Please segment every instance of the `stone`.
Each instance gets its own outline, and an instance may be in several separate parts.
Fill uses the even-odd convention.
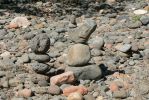
[[[84,95],[84,99],[87,100],[95,100],[95,99],[92,95],[88,94],[86,95]]]
[[[50,46],[50,40],[47,36],[46,34],[41,34],[37,35],[31,40],[30,45],[31,50],[36,53],[46,53],[48,50]]]
[[[121,90],[115,91],[113,92],[113,96],[114,98],[118,98],[123,99],[128,97],[127,92],[123,89]]]
[[[143,9],[137,9],[139,10],[135,10],[133,13],[137,15],[142,15],[147,13],[147,11]]]
[[[40,80],[39,82],[38,80],[38,85],[42,87],[43,86],[48,86],[49,85],[47,81],[45,80]]]
[[[83,100],[83,97],[81,93],[77,92],[73,93],[71,93],[67,98],[67,100]]]
[[[50,56],[46,54],[40,54],[30,53],[29,56],[30,59],[33,60],[40,62],[46,62],[50,61]]]
[[[115,4],[116,2],[116,0],[107,0],[105,1],[109,4]]]
[[[89,46],[92,48],[95,48],[100,50],[100,48],[101,50],[104,45],[104,41],[103,38],[99,37],[94,37],[96,38],[92,38],[92,39],[87,42],[89,42]]]
[[[53,95],[59,95],[61,91],[60,87],[56,85],[50,85],[48,89],[48,92]]]
[[[72,93],[78,92],[79,93],[83,95],[87,94],[88,92],[87,88],[83,86],[69,86],[71,87],[67,87],[63,89],[63,95],[68,96]]]
[[[98,92],[94,92],[93,95],[94,99],[95,98],[100,94]]]
[[[134,22],[130,22],[128,26],[130,29],[135,29],[141,27],[142,25],[141,21],[138,21]]]
[[[51,85],[58,85],[67,83],[71,83],[75,81],[75,77],[73,72],[71,71],[67,71],[69,72],[65,72],[61,74],[51,77],[50,80]]]
[[[117,91],[119,88],[117,84],[113,82],[113,83],[110,84],[109,88],[111,92]]]
[[[32,95],[32,91],[29,89],[25,89],[18,91],[16,94],[17,97],[31,97]]]
[[[19,56],[17,62],[22,63],[28,63],[30,60],[28,54],[24,53],[26,54],[23,54],[20,58]]]
[[[130,50],[131,48],[131,44],[118,44],[115,46],[115,50],[116,49],[122,52],[126,52]]]
[[[95,30],[97,26],[96,22],[95,21],[91,19],[87,19],[85,22],[85,24],[84,22],[82,26],[78,27],[77,28],[72,30],[68,32],[69,36],[69,38],[73,41],[77,43],[83,43],[87,41],[89,37]]]
[[[144,52],[144,57],[148,59],[149,59],[149,49],[145,49]]]
[[[99,96],[95,99],[98,100],[104,100],[103,96]]]
[[[83,44],[76,44],[72,46],[68,51],[67,58],[66,59],[66,63],[71,66],[79,66],[84,65],[88,63],[91,57],[90,51],[88,46]]]
[[[31,24],[26,17],[17,17],[13,19],[9,24],[9,28],[15,28],[19,27],[26,28]]]
[[[143,25],[145,25],[149,24],[149,16],[143,16],[140,18],[140,22],[141,21]]]
[[[36,63],[32,63],[30,64],[32,68],[35,72],[44,74],[45,73],[50,70],[50,68],[47,64],[41,63],[40,63],[34,62]]]
[[[96,65],[88,65],[86,66],[85,66],[81,67],[83,66],[79,67],[68,67],[67,66],[66,71],[72,71],[75,75],[76,79],[81,80],[93,80],[100,79],[102,76],[102,71],[100,67]]]

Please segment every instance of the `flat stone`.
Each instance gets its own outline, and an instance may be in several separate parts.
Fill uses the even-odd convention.
[[[33,60],[40,62],[46,62],[50,61],[50,56],[45,54],[40,54],[30,53],[29,56],[30,59]]]
[[[131,44],[117,44],[115,47],[116,49],[122,52],[126,52],[130,50],[131,48]]]
[[[72,71],[75,75],[75,77],[79,80],[93,80],[100,79],[102,76],[102,71],[100,67],[96,65],[88,65],[86,66],[85,66],[81,67],[83,66],[79,67],[68,67],[67,66],[66,71]]]
[[[147,13],[147,11],[143,9],[137,9],[139,10],[135,10],[134,13],[134,14],[138,15],[142,15]]]

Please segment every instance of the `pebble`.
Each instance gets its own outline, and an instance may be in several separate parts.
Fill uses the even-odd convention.
[[[49,93],[53,95],[59,95],[61,91],[60,87],[56,85],[50,85],[48,89]]]
[[[79,66],[87,64],[89,62],[91,55],[90,56],[90,51],[88,46],[83,44],[76,44],[72,46],[68,51],[66,63],[71,66]]]
[[[73,72],[71,71],[67,71],[69,72],[65,72],[61,74],[54,76],[50,78],[50,84],[53,85],[58,85],[67,83],[71,83],[75,81],[76,80]]]
[[[32,95],[32,91],[29,89],[25,89],[18,91],[16,94],[17,97],[31,97]]]
[[[149,22],[149,16],[143,16],[140,18],[140,22],[141,21],[143,25],[147,25]]]
[[[72,93],[78,92],[83,95],[87,94],[88,91],[86,87],[82,86],[69,86],[71,87],[67,87],[63,89],[63,94],[66,96],[68,96]]]
[[[68,95],[67,100],[83,100],[83,97],[81,93],[77,92],[69,94],[69,97]]]
[[[131,48],[131,44],[117,44],[115,47],[116,49],[122,52],[126,52],[130,50]]]
[[[137,9],[139,10],[135,10],[133,13],[137,15],[142,15],[147,13],[147,11],[143,9]]]
[[[117,90],[119,91],[114,91],[113,93],[113,97],[116,98],[118,98],[123,99],[128,97],[128,95],[126,91],[124,90]]]
[[[95,100],[95,99],[92,95],[88,94],[86,95],[84,95],[84,99],[87,100]]]
[[[46,54],[41,54],[29,53],[28,55],[31,60],[34,60],[40,62],[38,63],[46,62],[50,61],[50,56]]]

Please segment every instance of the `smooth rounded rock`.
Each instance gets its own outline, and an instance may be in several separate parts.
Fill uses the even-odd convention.
[[[69,49],[67,57],[66,63],[71,66],[79,66],[84,65],[88,63],[91,57],[90,51],[88,46],[83,44],[76,44],[74,45]]]
[[[50,60],[50,56],[45,54],[40,54],[30,53],[29,56],[30,59],[33,60],[40,62],[48,62]]]
[[[61,91],[60,87],[59,87],[56,85],[50,85],[48,89],[49,93],[53,95],[59,95]]]
[[[81,93],[77,92],[73,93],[71,93],[67,98],[67,100],[83,100],[83,97]]]

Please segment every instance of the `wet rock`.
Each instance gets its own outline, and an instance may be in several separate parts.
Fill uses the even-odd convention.
[[[31,40],[30,47],[33,52],[38,53],[46,53],[48,50],[50,46],[50,39],[46,36],[48,35],[42,34],[38,34],[40,35],[37,35]]]
[[[102,76],[102,71],[100,67],[96,65],[86,65],[88,66],[85,66],[81,67],[83,66],[79,67],[68,67],[67,66],[66,71],[72,71],[75,75],[75,76],[78,80],[82,80],[80,79],[85,80],[93,80],[100,79]]]
[[[62,74],[51,77],[50,80],[51,85],[57,85],[67,83],[71,83],[75,81],[75,77],[73,72],[71,71],[67,71],[69,72],[62,73]]]
[[[75,93],[71,93],[67,98],[67,100],[83,100],[83,98],[82,94],[78,92],[78,94],[76,91]]]
[[[67,57],[66,63],[71,66],[79,66],[87,64],[90,59],[91,56],[90,55],[89,47],[87,45],[81,44],[76,44],[74,45],[69,49]]]
[[[73,41],[78,43],[82,43],[86,42],[91,34],[92,33],[95,31],[96,27],[97,26],[95,21],[90,19],[87,19],[83,25],[77,28],[70,31],[69,32],[69,38]]]
[[[59,95],[61,91],[60,87],[56,85],[50,85],[48,89],[49,93],[53,95]]]
[[[115,47],[116,49],[122,52],[126,52],[130,50],[131,48],[131,44],[117,44]]]
[[[35,72],[44,74],[45,73],[50,70],[50,67],[48,65],[41,63],[32,63],[30,64],[32,68]]]
[[[19,27],[26,28],[31,24],[26,17],[18,17],[14,18],[11,22],[10,21],[9,28],[15,28]]]
[[[46,62],[50,61],[50,57],[48,55],[44,54],[40,54],[30,53],[29,56],[30,59],[33,60],[40,62]]]
[[[69,96],[72,92],[73,93],[77,92],[83,94],[81,95],[87,94],[88,91],[86,87],[82,86],[71,86],[63,89],[63,93],[65,96]]]

